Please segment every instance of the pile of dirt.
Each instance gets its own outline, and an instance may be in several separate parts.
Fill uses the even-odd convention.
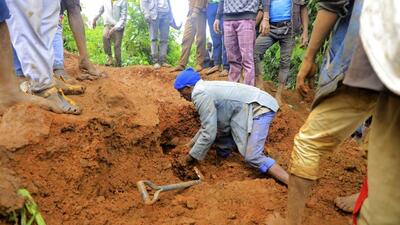
[[[172,161],[188,152],[186,144],[199,128],[198,117],[192,105],[182,99],[172,86],[175,75],[166,69],[154,70],[150,67],[137,66],[124,68],[102,68],[110,75],[102,80],[82,82],[87,88],[86,95],[71,97],[84,108],[82,116],[59,115],[26,105],[15,106],[6,112],[1,119],[0,130],[0,155],[4,162],[2,166],[15,171],[21,185],[30,191],[38,204],[47,223],[51,224],[263,224],[266,217],[273,212],[284,212],[287,198],[287,188],[262,175],[245,164],[238,152],[221,162],[216,162],[215,151],[211,149],[206,159],[199,166],[205,177],[205,182],[186,190],[162,193],[159,201],[150,206],[143,204],[135,184],[139,180],[150,180],[157,184],[175,183],[180,181],[173,172]],[[365,174],[365,164],[361,153],[355,143],[348,141],[333,153],[323,158],[321,165],[322,176],[314,190],[307,207],[307,224],[344,224],[351,217],[335,209],[332,201],[336,196],[349,194],[357,191]],[[309,102],[302,102],[294,93],[288,91],[283,94],[287,104],[278,114],[270,130],[266,151],[287,169],[294,136],[304,121],[308,113]],[[75,56],[66,54],[67,72],[74,76],[79,75]],[[206,79],[217,79],[211,76]]]

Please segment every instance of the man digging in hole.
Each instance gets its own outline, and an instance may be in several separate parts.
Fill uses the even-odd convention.
[[[194,104],[196,109],[200,116],[201,123],[201,127],[191,142],[192,148],[187,156],[179,160],[182,167],[185,168],[192,166],[199,160],[203,160],[212,144],[216,144],[218,156],[227,157],[231,151],[237,148],[240,153],[248,164],[258,169],[261,173],[268,174],[274,178],[288,185],[288,173],[271,158],[264,154],[264,145],[268,135],[269,127],[279,108],[276,100],[267,93],[255,87],[238,83],[223,81],[205,81],[201,80],[200,75],[191,68],[181,72],[177,77],[174,83],[174,88],[179,91],[182,97]]]

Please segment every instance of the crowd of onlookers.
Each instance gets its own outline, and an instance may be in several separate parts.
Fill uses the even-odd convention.
[[[185,24],[182,45],[182,50],[180,61],[173,71],[182,71],[186,67],[190,54],[191,47],[196,41],[196,63],[195,70],[200,72],[207,67],[212,66],[205,71],[206,75],[220,71],[220,76],[227,76],[230,81],[239,82],[242,76],[245,84],[255,86],[256,80],[261,81],[263,69],[262,60],[266,50],[276,43],[280,44],[281,63],[280,61],[279,78],[280,83],[276,96],[277,100],[281,103],[281,94],[289,74],[291,56],[295,43],[295,37],[299,34],[301,44],[305,46],[308,41],[308,13],[305,1],[284,0],[280,1],[260,0],[189,0],[189,10]],[[151,45],[151,51],[154,67],[169,66],[165,61],[169,24],[175,25],[169,0],[141,0],[141,7],[149,26]],[[208,21],[212,43],[206,43],[206,25]],[[159,51],[157,46],[158,34],[160,34]],[[211,46],[212,52],[210,57]]]
[[[267,126],[279,107],[274,99],[253,87],[262,74],[263,68],[261,63],[265,51],[276,42],[280,45],[279,85],[276,97],[279,103],[287,79],[290,66],[290,58],[295,42],[295,36],[299,35],[301,45],[308,46],[296,80],[296,88],[301,95],[306,95],[316,72],[316,55],[323,48],[327,48],[326,54],[320,68],[319,86],[309,116],[295,137],[288,174],[281,180],[289,186],[288,197],[288,211],[286,221],[278,217],[268,219],[266,224],[301,224],[307,199],[312,186],[319,177],[319,163],[322,155],[331,151],[351,135],[359,125],[373,114],[373,120],[370,127],[368,149],[368,173],[360,192],[347,202],[354,214],[354,223],[365,224],[400,224],[400,195],[398,189],[400,185],[400,153],[399,149],[400,111],[400,65],[398,57],[400,53],[399,29],[400,23],[400,2],[396,0],[377,1],[363,0],[318,1],[318,11],[309,43],[308,38],[308,15],[306,2],[302,0],[189,0],[189,11],[184,28],[181,59],[173,71],[182,71],[175,81],[175,87],[185,99],[193,101],[200,113],[202,125],[192,149],[201,149],[191,155],[200,160],[205,157],[205,152],[215,139],[215,134],[222,124],[216,122],[223,117],[226,127],[233,126],[233,130],[224,130],[229,134],[237,130],[241,135],[233,135],[233,140],[243,152],[251,151],[248,130],[242,128],[249,122],[244,119],[235,120],[232,114],[241,118],[252,118],[255,125],[264,123],[257,131],[264,132],[262,139],[265,143]],[[76,80],[94,80],[106,76],[89,61],[79,0],[0,0],[0,74],[0,113],[6,107],[22,101],[29,101],[59,113],[80,114],[82,110],[68,95],[85,93],[85,88]],[[170,67],[166,62],[168,46],[169,27],[179,28],[174,21],[169,0],[141,0],[141,7],[149,27],[153,68]],[[127,17],[127,2],[123,0],[111,0],[104,3],[93,21],[94,27],[99,16],[104,15],[104,48],[108,58],[108,65],[121,66],[121,42]],[[79,52],[78,64],[80,70],[84,72],[74,79],[64,71],[64,61],[61,25],[65,11]],[[199,74],[207,65],[211,65],[204,74],[219,72],[233,82],[204,82]],[[196,41],[196,71],[190,68],[185,70],[193,41]],[[256,165],[257,158],[248,159],[252,156],[265,159],[262,144],[257,143],[258,154],[247,154],[247,161]],[[213,47],[206,43],[206,26],[208,20]],[[112,56],[111,42],[115,44],[115,61]],[[239,104],[245,110],[234,110],[233,106]],[[234,100],[231,104],[217,104]],[[260,115],[265,121],[257,121]],[[213,136],[206,128],[213,131]],[[242,80],[244,84],[236,84]],[[338,205],[343,205],[341,199]]]

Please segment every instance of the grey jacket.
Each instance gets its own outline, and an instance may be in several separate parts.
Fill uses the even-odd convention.
[[[143,13],[146,20],[156,20],[158,16],[158,0],[141,0],[140,5],[141,10]],[[177,26],[171,8],[170,0],[168,0],[169,8],[170,8],[169,12],[170,18],[170,26],[174,28],[175,29],[180,29],[181,26]]]
[[[277,112],[279,108],[277,101],[269,94],[255,87],[234,82],[220,81],[206,81],[200,80],[195,86],[192,93],[192,100],[200,117],[201,123],[201,127],[191,142],[194,144],[189,154],[194,158],[198,160],[203,160],[214,141],[218,133],[226,134],[231,133],[239,151],[243,154],[246,152],[247,140],[252,128],[253,116],[252,103],[256,102],[260,105],[266,107],[275,112]]]

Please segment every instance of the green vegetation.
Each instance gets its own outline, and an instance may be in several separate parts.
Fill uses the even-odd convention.
[[[16,225],[30,225],[34,224],[39,225],[46,225],[46,224],[39,210],[38,206],[33,199],[28,190],[24,189],[20,189],[19,188],[18,193],[24,200],[25,198],[25,202],[23,206],[20,210],[12,212],[9,216],[9,221],[14,223]]]
[[[151,63],[150,52],[150,42],[147,24],[142,13],[140,11],[139,4],[139,0],[128,0],[129,6],[129,18],[125,30],[122,48],[122,54],[123,66],[134,65],[148,65]],[[101,18],[96,29],[86,29],[87,44],[91,60],[97,64],[105,64],[107,58],[103,51],[102,37],[103,27]],[[276,83],[278,82],[279,62],[280,56],[279,45],[275,43],[266,53],[264,59],[264,80],[271,80]],[[172,65],[177,65],[180,55],[181,49],[179,37],[181,31],[177,31],[171,28],[170,33],[168,53],[167,58],[167,62]],[[289,78],[287,84],[288,88],[294,88],[296,80],[296,75],[298,71],[306,49],[301,48],[297,40],[296,45],[293,51]],[[77,52],[76,46],[67,20],[64,20],[64,45],[65,49],[71,52]],[[312,31],[312,23],[315,19],[317,11],[315,0],[310,0],[308,4],[310,20],[309,33]],[[189,66],[195,66],[195,47],[193,46],[191,51],[191,55],[189,61]],[[321,54],[318,58],[319,62],[321,59]],[[87,25],[87,18],[84,19]]]

